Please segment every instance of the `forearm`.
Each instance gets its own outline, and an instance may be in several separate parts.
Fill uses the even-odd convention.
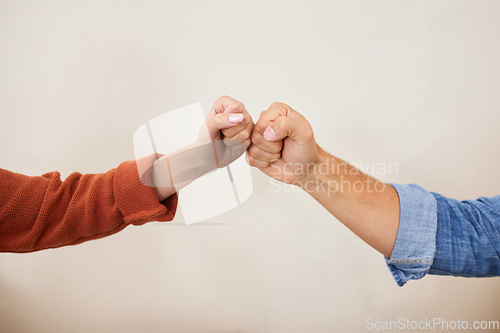
[[[378,181],[338,158],[331,155],[320,148],[320,161],[310,168],[307,178],[299,185],[312,196],[334,216],[353,232],[371,246],[386,256],[390,257],[396,241],[399,223],[399,202],[397,192],[391,185]]]
[[[151,174],[151,183],[160,202],[164,200],[206,173],[217,168],[217,164],[212,143],[204,144],[199,144],[195,143],[166,156],[159,157],[154,163]]]
[[[231,163],[244,153],[246,148],[250,146],[250,135],[253,129],[253,121],[242,103],[227,96],[222,96],[216,100],[203,125],[199,130],[197,142],[159,159],[155,161],[150,179],[145,180],[149,186],[154,186],[157,197],[161,201],[169,197],[198,178],[210,171],[226,166]]]

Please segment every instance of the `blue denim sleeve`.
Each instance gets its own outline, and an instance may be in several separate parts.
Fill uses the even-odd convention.
[[[487,277],[500,275],[500,196],[489,198],[482,197],[476,200],[459,201],[447,198],[432,192],[437,202],[437,208],[438,218],[436,244],[436,253],[434,261],[428,274],[450,275],[470,277]]]
[[[400,203],[400,219],[398,232],[395,246],[392,253],[391,258],[385,258],[387,264],[394,278],[399,286],[403,286],[409,279],[420,279],[428,273],[433,262],[436,250],[437,210],[437,203],[435,197],[421,187],[415,184],[405,185],[391,184],[396,190],[398,194]]]
[[[404,285],[408,280],[421,278],[427,274],[449,275],[469,277],[487,277],[500,275],[500,196],[489,198],[482,197],[476,200],[459,201],[426,191],[418,185],[403,185],[391,184],[398,192],[400,203],[400,221],[396,243],[391,258],[385,258],[389,268],[399,286]]]

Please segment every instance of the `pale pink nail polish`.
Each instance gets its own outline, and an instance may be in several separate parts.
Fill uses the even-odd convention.
[[[230,114],[229,117],[229,121],[232,123],[237,123],[242,121],[243,119],[243,114],[241,113],[239,114]]]

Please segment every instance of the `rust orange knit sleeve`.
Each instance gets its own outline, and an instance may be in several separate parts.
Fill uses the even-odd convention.
[[[130,224],[139,225],[151,221],[168,221],[173,219],[176,210],[177,200],[176,194],[159,203],[154,188],[142,184],[141,179],[149,179],[155,155],[135,161],[128,161],[121,164],[116,168],[102,174],[88,174],[72,173],[62,182],[58,172],[52,172],[39,176],[32,177],[0,169],[0,252],[28,252],[76,244],[114,234]],[[140,176],[138,169],[142,171]]]

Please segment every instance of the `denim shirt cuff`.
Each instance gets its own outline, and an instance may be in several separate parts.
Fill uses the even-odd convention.
[[[433,262],[436,250],[437,212],[437,205],[436,200],[432,194],[415,184],[406,185],[390,184],[395,188],[398,194],[400,203],[400,220],[396,242],[390,259],[385,257],[386,262],[394,278],[399,286],[403,286],[408,280],[422,278],[427,274]]]

